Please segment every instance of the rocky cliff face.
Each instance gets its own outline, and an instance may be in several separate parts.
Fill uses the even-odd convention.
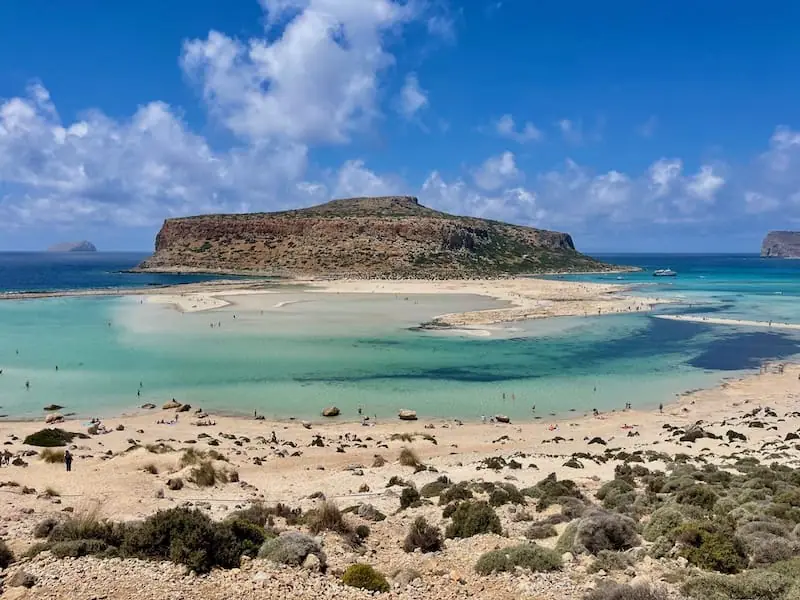
[[[272,213],[228,215],[208,215],[166,220],[156,238],[156,253],[139,266],[141,270],[179,271],[244,272],[290,276],[458,278],[552,271],[602,270],[608,266],[577,252],[568,234],[511,225],[495,221],[450,215],[421,206],[415,197],[400,197],[339,199],[312,208]]]
[[[85,241],[59,243],[48,248],[48,252],[96,252],[97,250],[95,246],[91,242],[83,240]]]
[[[800,232],[784,231],[770,231],[762,242],[761,253],[761,257],[784,258],[800,258]]]

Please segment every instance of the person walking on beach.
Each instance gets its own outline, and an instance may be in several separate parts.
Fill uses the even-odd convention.
[[[64,461],[66,468],[66,472],[71,472],[71,469],[73,458],[69,450],[64,451]]]

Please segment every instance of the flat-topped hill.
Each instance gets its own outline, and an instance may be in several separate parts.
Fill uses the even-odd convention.
[[[50,252],[96,252],[97,250],[94,244],[88,241],[84,240],[83,241],[59,243],[49,247],[46,251]]]
[[[800,258],[800,232],[788,231],[770,231],[762,242],[761,257],[780,258]]]
[[[610,267],[576,251],[569,234],[513,225],[491,220],[451,215],[422,206],[413,196],[393,196],[334,200],[318,206],[284,212],[198,216],[166,220],[156,238],[156,253],[140,265],[140,270],[171,271],[245,272],[291,276],[441,278],[487,277],[529,273],[604,270]]]

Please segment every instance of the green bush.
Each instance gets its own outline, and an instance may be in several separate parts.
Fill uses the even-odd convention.
[[[416,504],[420,501],[420,495],[416,488],[412,487],[406,487],[401,491],[400,502],[400,509],[403,510],[411,507]]]
[[[682,587],[682,591],[691,598],[703,600],[791,600],[784,595],[790,591],[794,583],[792,579],[783,575],[759,569],[746,571],[736,575],[705,574],[690,578]],[[795,600],[796,595],[790,599]]]
[[[246,555],[252,558],[256,556],[260,548],[267,538],[268,534],[263,527],[242,518],[229,518],[217,526],[220,528],[229,528],[234,537],[239,541],[241,547],[240,554]],[[270,536],[274,536],[273,532]]]
[[[203,460],[197,466],[191,469],[188,479],[201,487],[212,487],[218,483],[227,483],[228,479],[224,472],[215,469],[212,462]]]
[[[605,582],[598,588],[589,592],[584,596],[584,600],[667,600],[670,596],[662,589],[653,587],[646,584],[640,584],[634,585]]]
[[[104,553],[110,548],[104,541],[96,539],[89,539],[87,540],[74,540],[54,543],[48,546],[50,551],[55,557],[60,558],[70,557],[75,558]]]
[[[555,473],[551,473],[546,477],[533,486],[522,491],[523,494],[537,499],[537,510],[542,511],[554,504],[558,504],[561,497],[571,497],[583,500],[583,495],[579,490],[576,484],[570,480],[564,480],[558,481]]]
[[[411,526],[402,546],[406,552],[412,552],[418,548],[424,553],[440,551],[442,544],[441,532],[438,528],[427,523],[424,517],[419,516],[415,520]]]
[[[609,550],[618,551],[630,549],[639,544],[639,537],[636,530],[636,524],[631,518],[615,513],[609,513],[595,510],[579,520],[575,536],[576,550],[585,550],[594,555],[603,550]]]
[[[47,538],[59,523],[58,519],[51,518],[47,518],[39,522],[34,528],[33,537],[37,539],[42,539]]]
[[[660,508],[653,512],[643,529],[643,537],[648,541],[653,542],[659,537],[667,534],[682,524],[685,520],[684,513],[682,509],[673,505],[668,505]]]
[[[488,575],[494,572],[512,571],[517,567],[528,569],[534,572],[542,572],[558,570],[562,565],[561,557],[556,551],[541,547],[532,543],[526,543],[520,545],[496,550],[485,553],[478,560],[475,567],[476,572],[481,575]]]
[[[495,511],[485,502],[479,501],[466,501],[459,504],[452,515],[452,521],[446,529],[446,538],[466,538],[481,534],[488,533],[500,534],[502,530],[499,518]]]
[[[409,448],[405,447],[401,449],[398,460],[401,465],[404,466],[412,467],[416,469],[422,466],[421,462],[414,452],[414,451]]]
[[[742,542],[730,532],[710,522],[689,522],[678,527],[671,535],[681,544],[680,555],[687,559],[689,563],[703,569],[732,574],[738,572],[747,566],[747,556]]]
[[[568,552],[573,552],[574,548],[578,525],[578,521],[574,521],[569,523],[557,541],[554,549],[561,554]]]
[[[786,490],[778,494],[774,497],[774,502],[781,504],[787,504],[793,507],[800,507],[800,489],[795,488]]]
[[[247,508],[235,511],[228,516],[228,519],[233,520],[242,520],[264,528],[269,522],[270,517],[273,515],[273,511],[260,502],[256,502],[247,507]]]
[[[332,501],[326,501],[318,508],[307,512],[305,522],[312,534],[316,535],[324,531],[331,531],[342,534],[348,534],[351,530],[345,521],[343,515],[337,506]]]
[[[316,540],[307,534],[295,531],[285,531],[275,538],[267,539],[258,552],[258,557],[280,564],[295,566],[301,566],[310,553],[314,555],[319,559],[322,569],[326,563],[326,557]]]
[[[52,543],[82,540],[99,540],[110,546],[118,547],[122,542],[127,526],[98,519],[97,509],[71,514],[67,519],[53,526],[47,537],[48,542]]]
[[[529,539],[536,540],[551,538],[557,536],[557,531],[554,525],[547,523],[534,523],[528,527],[528,528],[525,532],[525,537]]]
[[[390,587],[384,575],[377,571],[372,566],[365,564],[353,564],[348,567],[342,576],[342,583],[349,586],[375,592],[388,592]]]
[[[635,564],[635,557],[628,553],[603,550],[599,552],[596,558],[588,567],[587,572],[592,573],[596,573],[602,570],[607,572],[623,570]]]
[[[525,503],[525,496],[512,484],[503,482],[496,485],[496,487],[490,492],[489,499],[489,504],[496,507],[511,503],[511,504],[524,505]]]
[[[360,524],[355,529],[355,534],[360,540],[364,540],[368,538],[371,532],[370,528],[364,524]]]
[[[39,454],[40,458],[45,462],[49,464],[59,464],[64,462],[64,450],[55,450],[45,447]]]
[[[46,428],[24,437],[23,444],[28,445],[42,447],[58,447],[65,446],[73,441],[74,438],[87,439],[90,437],[84,433],[69,432],[59,428]]]
[[[437,480],[427,484],[423,486],[419,491],[420,496],[426,498],[439,497],[447,488],[448,490],[449,485]]]
[[[15,561],[15,557],[4,541],[0,539],[0,569],[5,569]]]
[[[679,504],[687,504],[699,507],[708,511],[712,510],[718,499],[717,495],[708,485],[700,484],[696,484],[689,487],[682,489],[676,494],[675,499]]]
[[[459,483],[451,486],[440,494],[439,505],[442,506],[452,503],[450,502],[469,500],[473,498],[473,494],[464,482]]]
[[[184,564],[198,573],[205,573],[215,566],[230,568],[238,566],[245,544],[237,539],[232,528],[227,524],[216,524],[206,515],[198,510],[190,510],[186,508],[175,508],[158,512],[144,521],[128,528],[120,549],[123,555],[142,559],[169,560],[176,563]]]

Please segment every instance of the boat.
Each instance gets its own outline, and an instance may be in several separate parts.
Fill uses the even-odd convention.
[[[659,269],[654,271],[653,276],[656,277],[673,277],[677,275],[677,273],[670,269]]]

